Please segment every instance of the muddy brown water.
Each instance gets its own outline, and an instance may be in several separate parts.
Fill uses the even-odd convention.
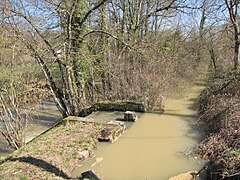
[[[195,86],[190,93],[186,97],[179,99],[172,99],[167,102],[164,115],[151,113],[139,114],[139,118],[137,122],[127,124],[128,129],[117,141],[112,144],[102,142],[95,152],[95,157],[84,162],[72,173],[74,177],[80,176],[81,173],[88,170],[94,170],[103,180],[164,180],[181,173],[195,170],[199,170],[203,167],[204,162],[187,156],[186,153],[193,148],[200,141],[202,134],[194,126],[196,123],[196,105],[199,94],[204,88],[201,86]],[[123,114],[114,112],[110,113],[103,112],[99,112],[90,116],[91,118],[108,119],[116,119],[123,116]]]
[[[114,143],[101,143],[97,150],[94,152],[96,156],[82,163],[76,169],[72,175],[76,177],[80,175],[83,172],[92,169],[104,180],[164,180],[172,176],[185,172],[202,169],[204,162],[184,155],[197,144],[201,138],[201,132],[194,128],[196,121],[195,117],[196,111],[196,105],[199,94],[203,89],[199,81],[199,85],[194,87],[186,97],[178,99],[169,100],[166,105],[164,114],[158,114],[150,113],[138,114],[139,118],[137,122],[133,123],[127,123],[128,130]],[[54,103],[46,101],[41,108],[37,110],[36,116],[28,127],[27,140],[30,140],[50,127],[60,119],[60,116],[54,104]],[[87,117],[106,122],[110,120],[118,119],[123,117],[123,112],[98,112]],[[11,151],[3,142],[0,136],[0,157],[9,154]]]

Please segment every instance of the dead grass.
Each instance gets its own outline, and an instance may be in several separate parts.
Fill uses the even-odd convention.
[[[240,157],[239,153],[240,147],[240,79],[237,74],[234,78],[229,78],[229,75],[225,75],[220,78],[214,78],[209,80],[209,85],[205,91],[202,95],[200,102],[199,111],[199,121],[205,131],[208,135],[205,140],[200,143],[196,149],[194,153],[201,157],[210,161],[208,170],[210,179],[215,179],[240,178]]]
[[[48,131],[32,141],[28,144],[12,154],[5,162],[0,165],[0,179],[62,179],[69,179],[73,171],[77,165],[80,165],[81,161],[84,160],[83,151],[88,156],[92,156],[92,150],[96,147],[97,143],[97,134],[102,127],[102,125],[97,125],[92,123],[76,122],[68,122],[70,123],[61,124]]]

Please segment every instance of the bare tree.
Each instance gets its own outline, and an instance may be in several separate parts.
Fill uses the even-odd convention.
[[[25,145],[25,135],[28,121],[30,117],[30,110],[29,112],[25,112],[19,107],[19,103],[14,89],[12,89],[10,94],[9,92],[5,93],[5,98],[2,94],[0,97],[0,104],[1,108],[0,119],[0,131],[11,147],[18,149],[22,146]]]
[[[79,13],[78,8],[81,2],[78,0],[68,2],[62,1],[57,2],[45,0],[40,4],[36,1],[27,1],[23,2],[22,0],[17,2],[9,0],[10,7],[8,11],[8,16],[7,20],[17,35],[29,50],[41,68],[49,85],[51,92],[59,110],[64,117],[71,115],[76,115],[83,107],[84,98],[83,91],[84,84],[79,79],[77,69],[77,56],[81,55],[81,38],[79,38],[79,31],[83,31],[84,26],[87,20],[92,13],[104,4],[107,0],[103,0],[89,7],[85,14],[83,14],[81,18],[76,19]],[[47,29],[52,30],[60,26],[63,30],[64,37],[62,41],[63,44],[62,49],[63,54],[60,58],[56,51],[60,50],[56,48],[54,43],[52,43],[48,36],[44,35]],[[61,76],[61,88],[56,82],[56,77],[54,77],[52,72],[48,65],[48,60],[51,56],[58,65]],[[50,25],[43,27],[46,29],[42,31],[42,24],[36,21],[36,17],[41,22],[51,17],[56,21],[55,26]],[[34,10],[39,13],[43,13],[46,16],[33,16]],[[39,50],[38,46],[42,46],[45,54]],[[46,60],[46,53],[48,54],[48,58]],[[22,30],[25,25],[26,30]],[[59,35],[63,34],[59,31]],[[29,10],[28,7],[32,7]]]
[[[225,3],[227,7],[231,22],[233,26],[234,40],[234,68],[236,71],[239,67],[239,48],[240,44],[239,37],[240,32],[239,25],[239,5],[240,1],[238,0],[225,0]]]
[[[180,71],[180,66],[185,69],[187,66],[183,65],[188,56],[191,61],[196,60],[196,55],[190,57],[188,53],[190,41],[193,45],[193,41],[178,25],[173,28],[174,24],[168,22],[174,22],[178,13],[182,13],[186,9],[200,9],[197,7],[190,6],[189,2],[184,0],[163,0],[159,1],[155,0],[123,0],[105,1],[73,0],[69,1],[61,0],[56,1],[50,0],[5,0],[9,2],[9,7],[4,16],[5,20],[16,35],[25,45],[40,67],[47,81],[54,100],[59,110],[64,117],[71,115],[77,115],[84,107],[97,100],[111,100],[122,99],[127,100],[144,96],[151,100],[154,105],[157,100],[158,93],[160,100],[164,87],[154,83],[162,84],[167,82],[166,77],[172,80],[175,73]],[[204,28],[204,10],[203,12],[202,30]],[[198,68],[198,63],[194,65]],[[153,79],[158,79],[155,83]],[[146,96],[152,96],[150,99]]]

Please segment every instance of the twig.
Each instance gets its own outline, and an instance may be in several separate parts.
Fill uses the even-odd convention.
[[[120,42],[130,49],[135,51],[139,54],[143,56],[144,56],[143,54],[138,51],[130,45],[117,37],[118,36],[113,35],[112,33],[100,30],[94,30],[92,31],[91,31],[87,33],[84,35],[83,36],[80,41],[81,42],[88,36],[91,34],[96,33],[100,33],[105,34],[111,37]]]

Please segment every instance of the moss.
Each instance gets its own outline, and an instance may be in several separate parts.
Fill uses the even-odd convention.
[[[67,117],[62,120],[63,122],[70,121],[75,121],[78,120],[76,119],[80,117],[75,116],[69,116]]]
[[[92,106],[85,109],[78,113],[80,114],[77,114],[81,117],[85,117],[95,111],[130,111],[141,112],[145,112],[147,107],[144,103],[140,102],[112,102],[109,101],[105,102],[100,102],[96,103]]]
[[[100,103],[96,103],[93,107],[98,110],[103,111],[125,111],[129,110],[130,111],[143,112],[145,111],[145,107],[143,103],[127,102],[102,102]]]
[[[230,155],[235,157],[240,158],[240,150],[234,150],[229,153]]]
[[[25,176],[20,178],[22,180],[28,180],[29,178]]]

